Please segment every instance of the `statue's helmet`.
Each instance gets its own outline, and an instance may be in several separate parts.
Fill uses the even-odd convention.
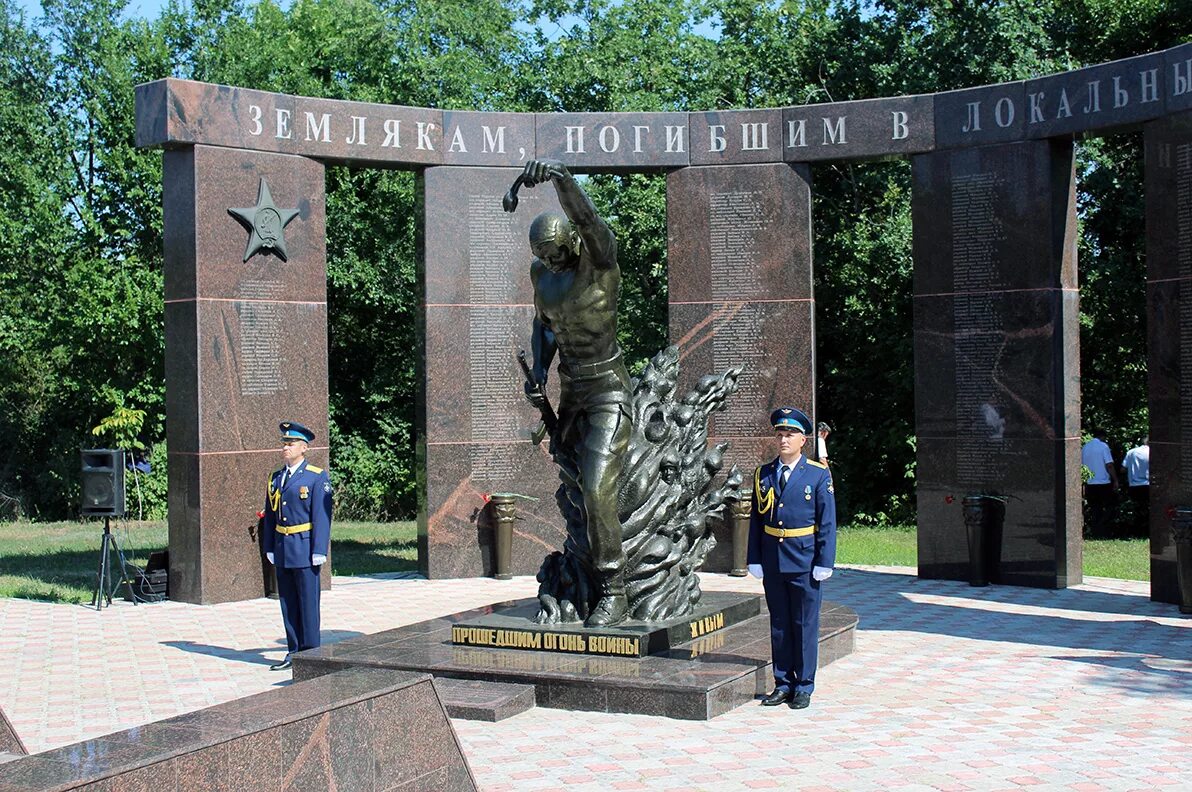
[[[577,253],[577,242],[570,221],[564,216],[555,212],[542,212],[532,221],[529,231],[529,239],[532,252],[551,270],[557,270],[566,267],[572,256]]]

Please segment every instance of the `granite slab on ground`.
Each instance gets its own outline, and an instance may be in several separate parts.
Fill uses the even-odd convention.
[[[559,709],[644,714],[691,720],[708,720],[752,700],[772,687],[768,615],[763,606],[759,615],[675,645],[665,651],[644,657],[596,655],[542,650],[457,645],[452,642],[453,628],[491,614],[523,608],[527,600],[500,603],[328,645],[294,655],[294,678],[301,681],[350,667],[364,666],[426,672],[438,678],[493,681],[534,686],[537,705]],[[820,667],[852,652],[858,616],[851,608],[825,601],[820,616]]]

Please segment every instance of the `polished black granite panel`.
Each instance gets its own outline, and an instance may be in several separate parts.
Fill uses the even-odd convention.
[[[1076,278],[1074,178],[1070,143],[1035,141],[921,155],[915,158],[913,203],[915,276],[914,321],[919,572],[922,577],[968,580],[968,548],[961,504],[967,494],[1008,496],[995,582],[1059,588],[1081,581],[1081,513],[1079,463],[1079,318]]]
[[[1172,508],[1192,506],[1192,400],[1189,396],[1192,379],[1192,154],[1192,112],[1182,112],[1144,126],[1146,202],[1147,264],[1148,382],[1151,450],[1150,489],[1151,599],[1174,603],[1180,602],[1171,521]],[[1192,50],[1185,50],[1185,57],[1192,56]]]
[[[541,607],[535,597],[493,607],[492,612],[452,625],[452,641],[455,645],[535,650],[563,653],[638,657],[660,653],[704,635],[727,628],[759,614],[761,597],[727,592],[705,592],[690,614],[671,619],[647,622],[632,619],[614,627],[602,628],[586,628],[581,623],[544,626],[533,622]]]
[[[372,635],[354,638],[295,655],[294,679],[308,679],[354,665],[430,672],[437,678],[496,681],[534,686],[538,704],[546,707],[657,715],[685,719],[708,719],[751,700],[770,685],[769,621],[764,609],[760,615],[677,646],[661,654],[642,657],[561,654],[540,651],[451,645],[451,628],[512,603],[496,604]],[[821,666],[852,651],[857,617],[850,608],[826,601],[822,609],[820,632]]]
[[[6,764],[0,776],[0,792],[67,790],[122,792],[158,790],[235,792],[245,789],[345,789],[380,792],[428,778],[452,778],[458,789],[475,789],[475,784],[429,675],[382,669],[350,668],[343,671],[46,752]]]
[[[1056,137],[1094,129],[1099,130],[1125,126],[1160,116],[1164,113],[1164,97],[1170,70],[1163,70],[1163,53],[1152,53],[1031,80],[1025,82],[1026,136],[1032,138]]]

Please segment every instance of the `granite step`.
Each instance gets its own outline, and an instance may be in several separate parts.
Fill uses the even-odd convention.
[[[24,758],[24,754],[11,753],[0,751],[0,764],[18,759]]]
[[[433,684],[450,717],[460,719],[495,722],[534,708],[536,704],[535,685],[468,679],[436,677]]]

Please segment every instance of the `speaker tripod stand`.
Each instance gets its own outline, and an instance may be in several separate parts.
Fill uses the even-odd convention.
[[[108,605],[112,604],[113,595],[122,581],[127,586],[129,597],[135,606],[137,600],[132,588],[132,583],[123,553],[119,547],[116,538],[110,531],[110,516],[105,516],[97,583],[92,602],[97,611],[102,609],[105,598]],[[121,574],[120,580],[113,579],[111,566],[113,553],[118,561]]]

